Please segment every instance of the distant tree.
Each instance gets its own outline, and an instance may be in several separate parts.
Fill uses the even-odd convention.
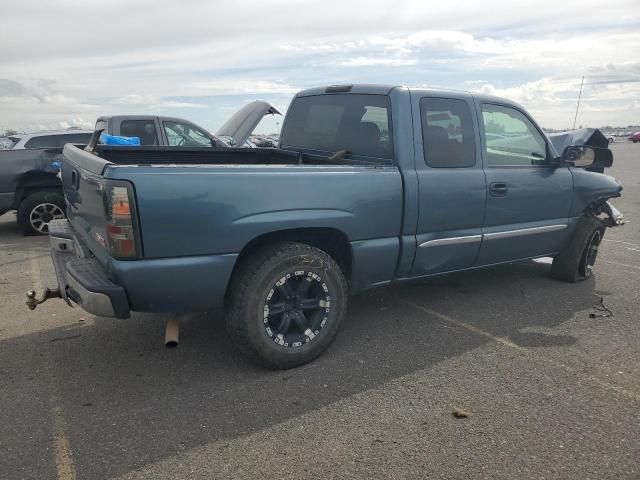
[[[11,136],[15,135],[19,133],[17,130],[10,128],[8,129],[6,129],[4,133],[5,136]]]

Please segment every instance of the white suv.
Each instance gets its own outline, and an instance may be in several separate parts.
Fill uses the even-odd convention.
[[[14,150],[40,148],[59,148],[68,143],[75,143],[86,144],[89,140],[94,130],[67,129],[69,130],[58,130],[46,131],[28,134],[13,135],[7,138],[11,142],[7,148]]]

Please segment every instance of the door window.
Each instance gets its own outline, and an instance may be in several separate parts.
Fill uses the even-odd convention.
[[[174,121],[164,121],[163,126],[170,146],[199,147],[205,146],[210,147],[212,146],[211,136],[205,132],[191,125]]]
[[[120,129],[120,135],[127,137],[139,137],[141,145],[158,145],[158,138],[154,120],[125,120],[121,122]]]
[[[482,104],[482,113],[485,133],[484,138],[484,146],[488,167],[505,166],[528,166],[544,164],[547,158],[547,150],[544,138],[527,117],[519,111],[510,107],[487,104]]]
[[[476,147],[470,107],[465,100],[440,98],[423,98],[420,102],[424,151],[424,158],[427,165],[431,167],[440,168],[446,167],[453,168],[470,167],[475,165],[476,159]]]

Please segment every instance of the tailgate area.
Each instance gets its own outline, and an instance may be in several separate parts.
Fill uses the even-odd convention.
[[[79,305],[87,312],[101,316],[121,318],[129,318],[130,310],[125,290],[111,281],[108,277],[103,267],[88,252],[74,232],[68,220],[57,220],[49,223],[49,229],[51,245],[51,253],[60,292],[65,300],[70,300]]]

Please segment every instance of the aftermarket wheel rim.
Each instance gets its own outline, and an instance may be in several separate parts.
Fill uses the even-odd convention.
[[[299,270],[287,274],[278,279],[268,292],[264,303],[263,324],[265,332],[272,341],[285,348],[299,348],[314,340],[326,325],[329,316],[331,305],[331,297],[329,289],[325,281],[314,272]]]
[[[602,239],[602,233],[598,228],[591,236],[587,245],[582,262],[581,261],[580,272],[585,278],[591,276],[594,267],[598,252],[598,249]]]
[[[50,203],[43,203],[36,206],[31,210],[29,219],[31,227],[35,230],[42,233],[47,233],[49,224],[52,220],[65,218],[64,211],[57,205]]]

